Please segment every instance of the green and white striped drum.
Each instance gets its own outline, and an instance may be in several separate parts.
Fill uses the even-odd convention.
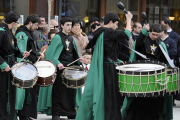
[[[116,69],[118,70],[119,84],[119,89],[120,93],[124,96],[133,97],[151,97],[164,96],[166,92],[167,86],[167,85],[169,78],[167,75],[167,68],[165,64],[157,61],[132,61],[130,62],[126,62],[125,65],[117,66]]]
[[[169,81],[167,85],[167,94],[172,95],[176,94],[179,90],[179,82],[180,84],[179,79],[179,68],[168,68],[167,70],[167,74],[169,77]]]

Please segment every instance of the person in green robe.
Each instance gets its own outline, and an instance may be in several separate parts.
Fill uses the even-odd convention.
[[[148,97],[136,97],[138,98],[132,97],[125,97],[121,112],[122,112],[122,116],[123,120],[169,120],[173,119],[173,102],[172,95],[164,95],[166,96]],[[135,50],[145,55],[151,60],[158,61],[166,63],[168,63],[166,59],[159,46],[159,44],[162,46],[167,53],[168,54],[166,47],[166,45],[159,39],[158,38],[161,31],[161,28],[159,24],[152,24],[149,28],[149,24],[145,24],[142,30],[133,47]],[[129,61],[141,60],[145,59],[138,55],[136,55],[132,50],[131,53]]]
[[[70,63],[77,59],[79,59],[80,60],[74,64],[77,64],[75,65],[81,64],[78,62],[81,61],[82,63],[83,57],[79,57],[76,44],[72,37],[69,34],[71,30],[72,26],[72,20],[69,18],[64,17],[60,21],[62,30],[55,35],[52,39],[50,43],[46,52],[45,59],[47,59],[53,61],[53,62],[57,68],[57,75],[54,84],[48,87],[41,87],[40,89],[38,103],[38,111],[43,113],[45,114],[52,115],[52,120],[60,120],[60,116],[67,116],[69,120],[70,119],[74,119],[76,115],[76,111],[75,108],[77,107],[79,100],[80,102],[82,91],[81,93],[81,89],[75,89],[69,88],[64,84],[63,83],[61,74],[62,75],[64,68],[65,67]]]
[[[32,51],[27,59],[28,60],[34,64],[38,59],[40,56],[42,60],[44,58],[44,54],[38,52],[37,50],[36,43],[36,39],[34,36],[33,31],[36,30],[41,22],[38,16],[34,14],[28,16],[24,23],[25,24],[21,26],[17,29],[15,37],[17,38],[17,43],[20,50],[23,51],[27,50],[28,51],[32,50]],[[20,120],[29,120],[32,118],[36,119],[37,117],[37,91],[38,87],[36,84],[32,87],[34,88],[30,88],[22,89],[17,87],[16,90],[16,105],[15,109],[17,110],[17,115],[19,116]],[[19,61],[21,58],[16,59]]]
[[[117,31],[118,26],[119,18],[116,14],[112,13],[108,13],[104,18],[104,26],[95,31],[95,35],[93,39],[91,40],[86,48],[88,49],[93,47],[95,46],[91,63],[91,66],[89,70],[87,78],[83,95],[81,99],[80,105],[76,116],[76,120],[122,120],[121,116],[120,109],[122,98],[120,97],[118,85],[118,79],[117,72],[115,68],[116,61],[118,61],[119,49],[119,42],[124,40],[131,36],[131,20],[133,15],[129,12],[126,14],[127,24],[125,31]]]
[[[1,83],[0,92],[0,97],[1,95],[0,102],[0,120],[13,120],[13,119],[15,115],[15,109],[16,91],[16,87],[10,82],[13,81],[13,76],[11,73],[11,67],[15,64],[17,56],[18,57],[25,56],[29,56],[29,52],[24,51],[20,51],[17,45],[17,41],[13,34],[12,33],[12,29],[13,29],[17,26],[19,17],[21,16],[18,13],[11,11],[5,14],[5,23],[1,23],[0,26],[0,85]]]

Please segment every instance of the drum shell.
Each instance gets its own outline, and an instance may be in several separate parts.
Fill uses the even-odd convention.
[[[86,81],[86,77],[85,77],[81,79],[76,80],[68,79],[66,79],[63,75],[63,83],[69,88],[74,88],[74,89],[83,87],[84,86]]]
[[[157,61],[133,61],[125,63],[128,64],[137,64],[141,63],[145,64],[145,63],[161,65],[165,67],[166,68],[154,71],[144,71],[140,72],[134,71],[127,71],[123,72],[119,70],[118,74],[119,84],[119,91],[123,96],[134,97],[151,97],[164,96],[167,88],[167,79],[168,81],[166,66],[164,63],[161,63]],[[161,80],[159,81],[157,83],[157,80]]]
[[[179,90],[179,83],[180,85],[179,78],[179,68],[172,68],[168,67],[167,72],[167,76],[169,76],[169,81],[167,85],[167,91],[166,91],[168,95],[172,95],[176,94]]]
[[[45,77],[38,77],[38,79],[37,84],[41,87],[47,87],[51,85],[55,82],[56,77],[56,73],[54,73],[54,74],[48,77],[43,78]]]

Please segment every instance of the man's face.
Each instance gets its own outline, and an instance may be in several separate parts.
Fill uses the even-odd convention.
[[[32,23],[30,26],[30,30],[32,31],[36,31],[34,30],[38,29],[38,25],[39,25],[37,21],[36,23]]]
[[[159,37],[159,33],[155,32],[151,31],[153,32],[149,32],[149,35],[151,40],[155,40]]]
[[[85,55],[84,60],[84,64],[90,64],[91,62],[91,55]]]
[[[165,25],[164,21],[161,21],[161,25]]]
[[[140,33],[142,30],[142,26],[139,22],[138,24],[137,22],[136,27],[134,27],[134,33],[136,34],[140,34]]]
[[[65,22],[65,24],[63,26],[61,23],[61,26],[63,30],[64,33],[69,33],[71,30],[72,26],[72,22]]]
[[[40,25],[39,23],[39,27],[43,27],[46,23],[45,18],[44,17],[40,17],[41,23]]]
[[[110,28],[111,28],[115,30],[118,28],[118,21],[114,22],[114,24],[111,20],[110,23]]]

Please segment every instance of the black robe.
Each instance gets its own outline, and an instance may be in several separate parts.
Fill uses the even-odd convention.
[[[11,74],[11,71],[7,72],[4,72],[0,71],[0,86],[1,84],[0,91],[0,97],[1,95],[0,102],[0,120],[13,120],[15,113],[15,103],[16,91],[16,87],[12,85],[11,80],[12,82],[13,78]],[[17,41],[13,35],[11,31],[8,27],[7,24],[2,23],[0,26],[1,27],[6,30],[4,31],[0,31],[0,65],[4,63],[5,62],[11,67],[16,61],[16,57],[19,56],[20,56],[20,52],[18,48],[17,47]],[[7,92],[8,88],[8,87],[8,81],[10,86],[9,88],[10,92],[9,96],[10,110],[10,114],[7,113],[8,94]],[[10,82],[8,79],[8,74],[10,77]],[[11,55],[13,56],[8,57],[6,56]],[[9,61],[8,63],[8,59],[9,57]],[[12,55],[13,54],[15,55]]]
[[[76,116],[75,105],[76,89],[68,88],[67,87],[67,86],[63,84],[62,80],[62,76],[61,75],[63,72],[63,70],[59,70],[59,68],[57,68],[57,74],[56,79],[53,85],[52,96],[52,115],[55,116]],[[57,33],[60,35],[63,45],[64,46],[62,51],[59,57],[59,61],[66,67],[68,63],[70,63],[75,60],[78,59],[78,55],[76,51],[75,50],[73,42],[73,38],[71,36],[67,35],[66,35],[62,32]],[[68,47],[67,46],[65,42],[68,38],[69,43],[70,42]],[[67,48],[69,49],[68,51]]]
[[[113,63],[109,63],[112,61],[110,60],[117,61],[119,54],[119,41],[121,41],[121,42],[126,39],[128,39],[128,37],[125,33],[124,31],[116,31],[112,29],[108,28],[106,28],[100,27],[95,33],[95,35],[92,41],[88,44],[87,49],[93,47],[96,42],[97,39],[102,32],[104,32],[104,66],[103,64],[104,70],[104,82],[105,106],[105,119],[108,120],[120,120],[122,119],[121,116],[120,108],[122,104],[123,99],[122,98],[120,95],[119,90],[118,78],[117,71],[115,68],[115,66]]]
[[[37,117],[37,94],[38,96],[37,92],[38,86],[37,84],[32,87],[34,88],[27,88],[25,91],[25,99],[22,110],[20,110],[18,111],[18,115],[21,116],[31,117],[36,119]],[[29,29],[25,26],[23,25],[21,26],[17,29],[16,34],[19,32],[25,32],[28,37],[27,46],[27,51],[31,50],[32,48],[32,51],[29,56],[28,59],[30,62],[31,60],[33,64],[34,63],[37,61],[39,53],[38,53],[36,45],[36,39],[35,39],[32,31],[28,30]],[[32,101],[29,103],[27,98],[29,93],[30,93],[31,99]]]

